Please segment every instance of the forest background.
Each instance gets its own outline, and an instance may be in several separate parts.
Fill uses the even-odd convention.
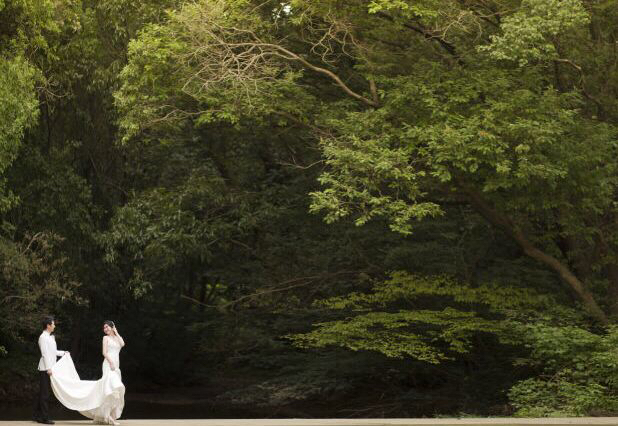
[[[121,360],[129,400],[141,398],[182,407],[206,400],[205,418],[221,408],[243,416],[350,417],[467,415],[569,416],[618,414],[618,0],[195,0],[0,0],[0,399],[27,402],[33,393],[40,317],[55,314],[59,347],[70,350],[83,378],[98,377],[102,320],[113,319],[128,343]]]

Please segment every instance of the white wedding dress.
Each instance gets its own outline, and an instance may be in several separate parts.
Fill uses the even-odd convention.
[[[67,408],[78,411],[83,415],[91,419],[96,423],[105,424],[111,424],[121,416],[124,405],[125,386],[123,385],[119,365],[119,354],[122,346],[114,339],[107,338],[107,352],[116,368],[112,371],[106,358],[103,363],[101,379],[94,381],[82,380],[81,381],[69,353],[65,355],[52,367],[51,385],[57,399]]]

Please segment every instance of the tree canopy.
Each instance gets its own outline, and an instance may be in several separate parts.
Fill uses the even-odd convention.
[[[26,362],[38,356],[29,343],[37,331],[37,317],[50,312],[59,317],[59,337],[84,367],[98,363],[97,332],[100,321],[111,318],[127,330],[126,360],[137,390],[160,385],[196,391],[216,406],[268,416],[416,416],[472,414],[538,416],[610,414],[618,412],[616,389],[618,294],[618,2],[614,0],[311,0],[269,1],[238,0],[52,1],[2,0],[0,8],[0,150],[1,278],[0,393],[19,400],[26,391],[7,387],[14,377],[31,375]]]

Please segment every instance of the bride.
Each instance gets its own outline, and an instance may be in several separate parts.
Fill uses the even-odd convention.
[[[94,381],[80,380],[69,353],[65,354],[52,368],[51,384],[55,395],[60,402],[69,409],[78,411],[83,415],[91,419],[96,423],[118,425],[117,419],[121,416],[124,405],[124,398],[125,388],[122,382],[119,359],[120,349],[126,345],[112,321],[105,321],[103,325],[104,336],[102,344],[103,362],[101,379]]]

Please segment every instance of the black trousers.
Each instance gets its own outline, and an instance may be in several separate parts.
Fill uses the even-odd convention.
[[[39,393],[35,400],[34,407],[34,420],[49,420],[49,403],[48,403],[50,392],[51,385],[50,381],[50,377],[46,371],[38,371],[39,383]]]

